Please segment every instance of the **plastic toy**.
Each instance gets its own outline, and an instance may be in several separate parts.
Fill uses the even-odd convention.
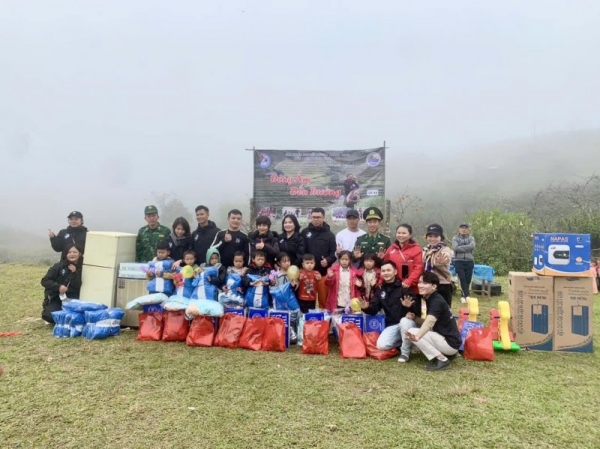
[[[362,310],[360,304],[360,300],[357,298],[352,298],[350,302],[350,312],[353,314],[360,314]]]
[[[461,332],[463,325],[464,322],[469,320],[469,310],[466,308],[460,308],[459,310],[459,314],[458,319],[459,317],[458,328],[459,332]]]
[[[479,310],[478,299],[469,297],[467,299],[469,314],[469,321],[477,322],[476,321],[479,314]]]
[[[517,344],[511,341],[513,337],[508,329],[508,322],[510,319],[510,307],[507,301],[498,301],[498,309],[500,309],[499,316],[500,318],[499,323],[496,321],[498,329],[498,337],[493,341],[494,350],[514,351],[518,351],[522,348]],[[493,309],[490,313],[490,319],[491,318]],[[492,325],[492,321],[490,320],[490,328]]]

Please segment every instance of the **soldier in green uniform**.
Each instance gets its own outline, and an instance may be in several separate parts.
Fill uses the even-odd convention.
[[[144,211],[147,224],[139,230],[136,242],[136,262],[147,262],[152,260],[156,255],[156,250],[158,243],[170,235],[170,229],[162,225],[158,221],[159,217],[157,208],[153,205],[151,205],[146,207]]]
[[[367,233],[364,235],[357,238],[355,246],[354,255],[355,262],[362,258],[362,255],[368,253],[376,253],[381,260],[391,243],[390,238],[378,232],[384,215],[381,210],[375,207],[371,207],[364,210],[364,217],[367,227]]]

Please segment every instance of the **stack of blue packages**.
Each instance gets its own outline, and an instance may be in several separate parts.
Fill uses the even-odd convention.
[[[88,311],[84,312],[85,321],[85,325],[83,328],[83,336],[88,339],[104,339],[110,336],[116,336],[120,335],[120,323],[124,315],[124,311],[119,308],[106,308],[108,309]]]
[[[65,331],[64,323],[65,319],[65,316],[68,312],[64,310],[60,310],[58,311],[52,312],[52,317],[55,323],[53,330],[53,336],[57,338],[66,338]]]

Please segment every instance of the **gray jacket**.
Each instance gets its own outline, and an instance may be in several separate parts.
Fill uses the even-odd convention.
[[[475,240],[471,235],[463,236],[459,234],[454,236],[452,240],[452,245],[455,255],[454,260],[460,260],[473,261],[474,259]]]

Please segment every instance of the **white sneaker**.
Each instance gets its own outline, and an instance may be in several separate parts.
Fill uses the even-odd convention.
[[[405,355],[400,355],[399,359],[398,357],[398,362],[401,363],[407,363],[409,361],[409,357]]]
[[[465,297],[461,297],[461,303],[467,303],[467,299]]]

